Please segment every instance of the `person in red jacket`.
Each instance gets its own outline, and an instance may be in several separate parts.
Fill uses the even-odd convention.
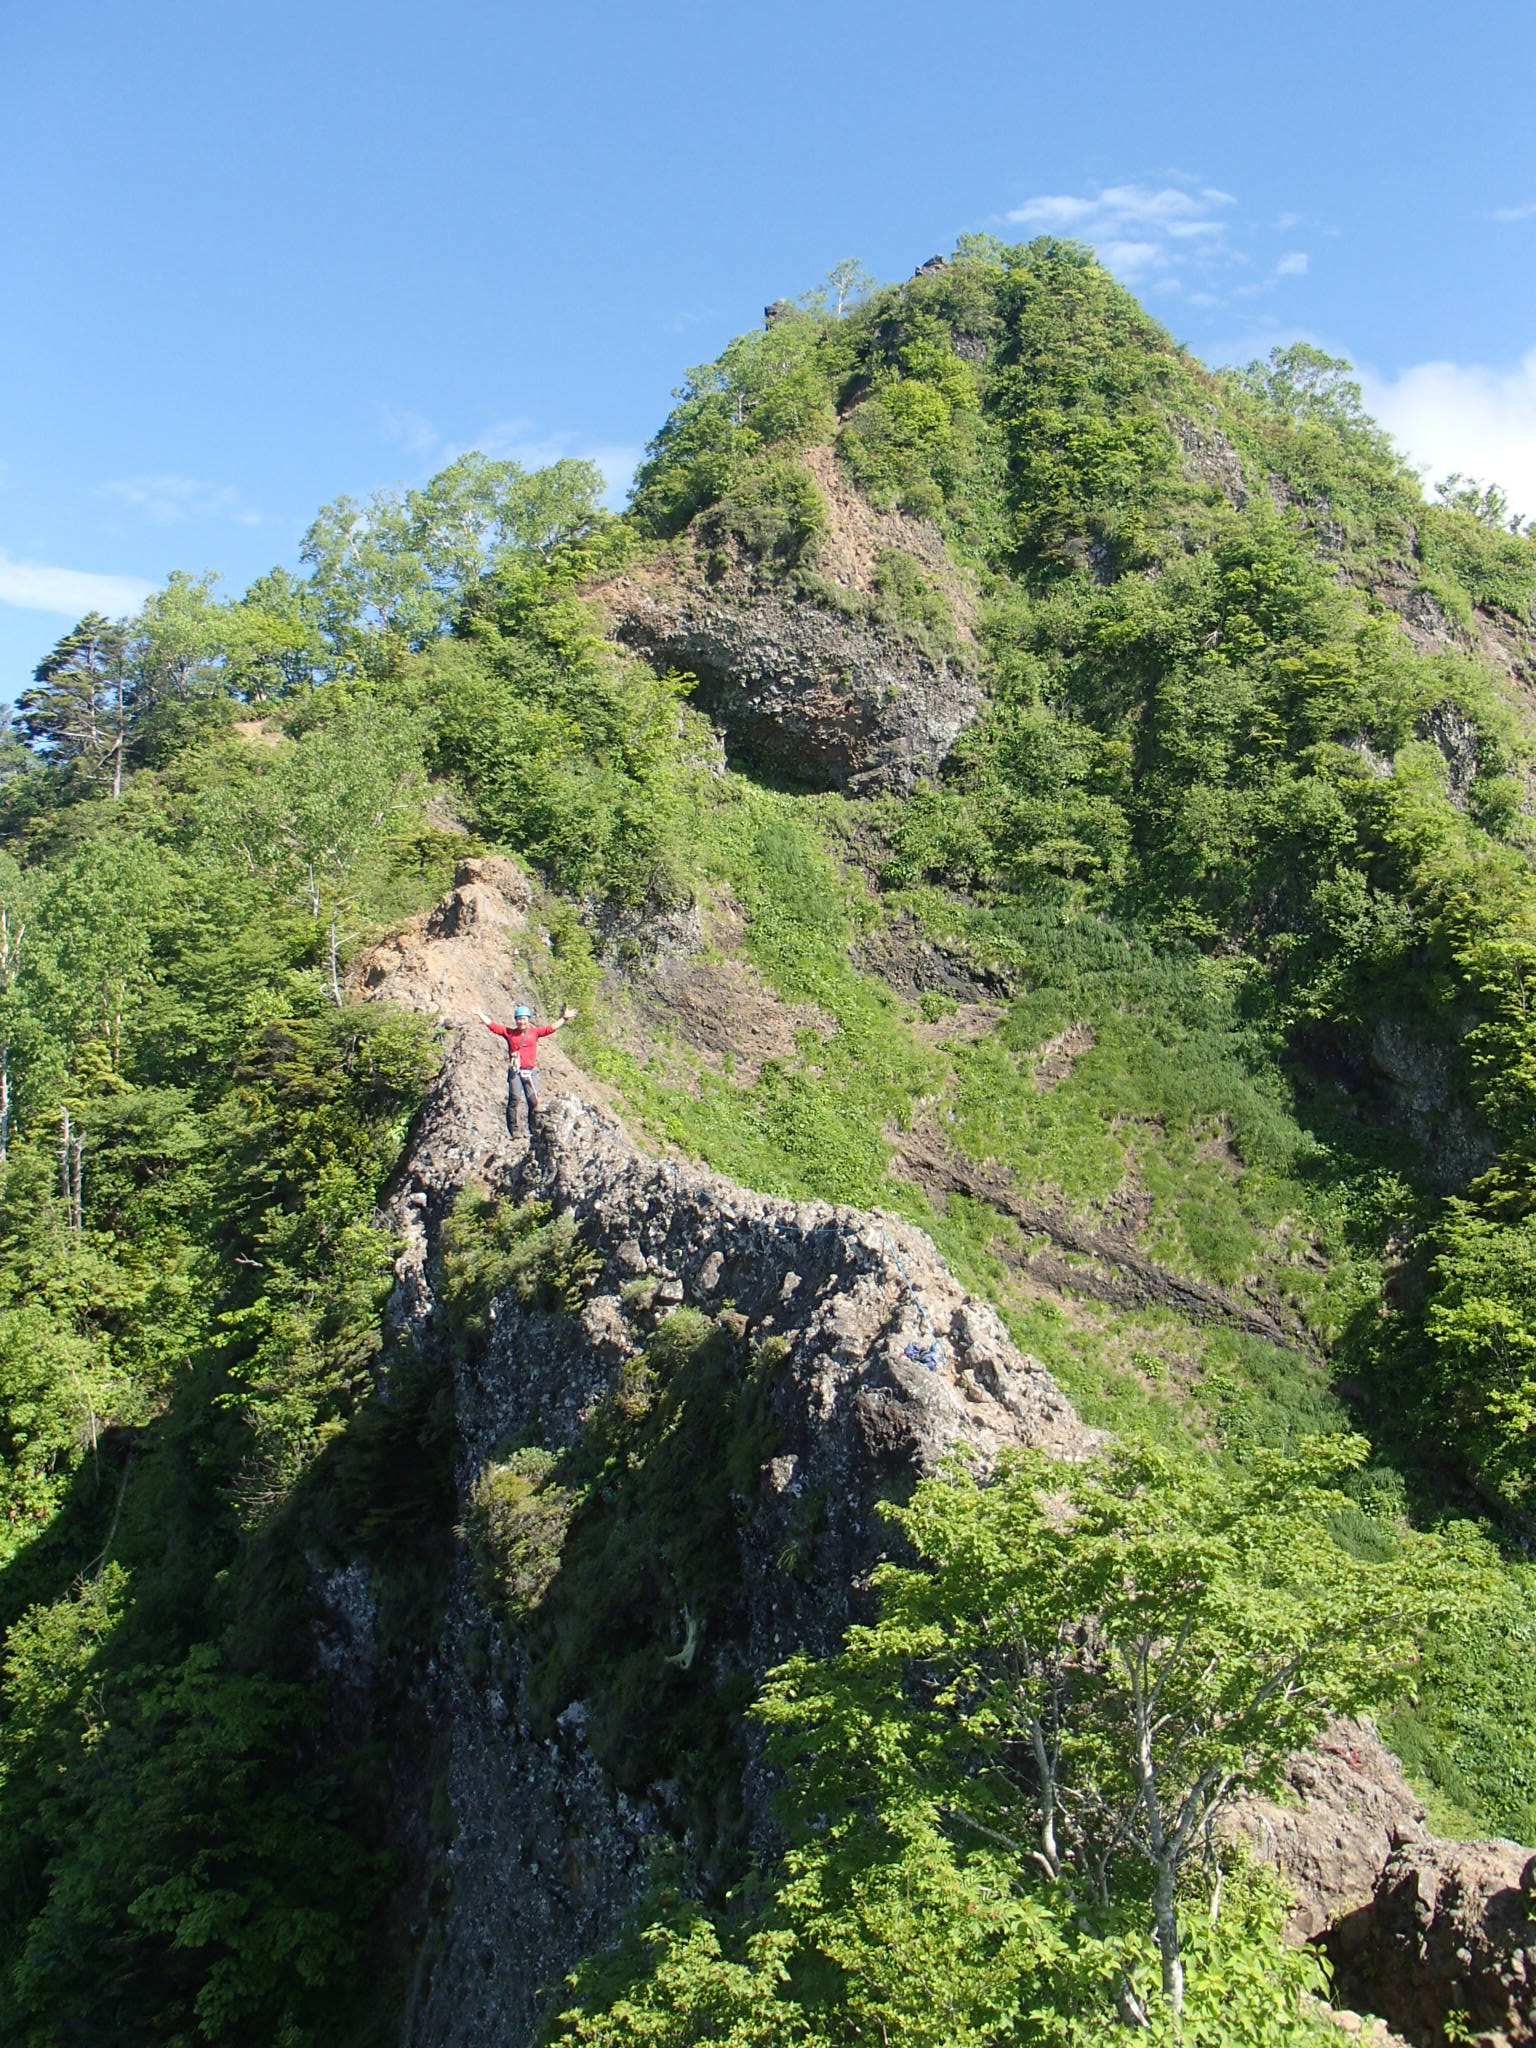
[[[509,1065],[506,1119],[509,1135],[517,1136],[517,1104],[522,1101],[526,1131],[531,1135],[534,1114],[538,1107],[536,1067],[538,1041],[555,1033],[575,1016],[575,1011],[567,1006],[555,1024],[533,1025],[531,1008],[520,1003],[514,1008],[512,1025],[496,1024],[481,1010],[477,1014],[490,1031],[506,1041]]]

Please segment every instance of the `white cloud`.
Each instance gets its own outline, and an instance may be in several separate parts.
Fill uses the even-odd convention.
[[[1308,273],[1310,259],[1306,252],[1294,251],[1282,256],[1277,264],[1275,273],[1277,277],[1299,276]]]
[[[0,604],[77,618],[94,609],[113,617],[136,612],[156,586],[146,580],[15,561],[0,550]]]
[[[1391,379],[1365,373],[1362,378],[1367,405],[1431,484],[1456,471],[1502,486],[1517,511],[1536,514],[1536,351],[1534,347],[1518,364],[1507,368],[1439,361],[1412,366]]]
[[[1135,279],[1166,266],[1169,260],[1167,252],[1161,244],[1144,241],[1109,240],[1098,244],[1098,253],[1105,264],[1126,279]]]
[[[1285,232],[1299,225],[1301,216],[1294,211],[1283,211],[1276,219],[1273,224],[1274,232]]]
[[[1100,202],[1090,199],[1065,195],[1037,195],[1009,212],[1006,217],[1009,221],[1026,225],[1060,226],[1076,225],[1094,214]]]
[[[1519,222],[1536,216],[1536,201],[1494,209],[1489,216],[1494,221],[1504,223]]]
[[[453,441],[440,434],[425,416],[393,407],[385,407],[384,436],[407,449],[421,463],[422,473],[437,470],[473,451],[495,459],[515,461],[529,471],[567,459],[587,459],[597,464],[605,480],[604,500],[615,510],[623,505],[635,471],[644,453],[642,446],[627,444],[593,444],[574,434],[541,434],[535,421],[521,417],[492,422],[471,440]]]
[[[471,445],[498,459],[513,460],[530,470],[546,467],[558,461],[572,458],[593,461],[602,473],[606,484],[605,499],[614,508],[622,505],[644,452],[640,446],[624,444],[593,445],[570,435],[535,436],[527,420],[514,420],[493,424]]]
[[[261,514],[244,503],[240,493],[232,486],[219,486],[171,473],[114,480],[98,487],[98,494],[135,510],[156,524],[173,524],[189,517],[220,519],[226,518],[243,525],[257,525]]]
[[[404,448],[413,454],[430,456],[440,445],[440,440],[430,421],[421,414],[386,404],[382,416],[382,431],[385,439]]]
[[[1198,181],[1179,171],[1180,184],[1119,183],[1089,194],[1037,194],[1025,200],[1006,214],[1009,223],[1090,240],[1103,262],[1126,282],[1136,286],[1154,285],[1166,292],[1182,291],[1191,273],[1207,283],[1218,270],[1247,261],[1229,246],[1229,221],[1221,215],[1238,204],[1232,194],[1211,185],[1190,189]]]

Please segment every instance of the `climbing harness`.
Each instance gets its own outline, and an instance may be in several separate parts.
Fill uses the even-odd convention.
[[[923,1365],[931,1372],[936,1372],[943,1358],[941,1341],[938,1337],[916,1288],[888,1234],[882,1229],[881,1234],[894,1265],[916,1309],[921,1322],[925,1341],[921,1344],[914,1342],[905,1346],[904,1357]]]

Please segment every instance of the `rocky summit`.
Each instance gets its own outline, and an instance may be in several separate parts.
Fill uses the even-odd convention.
[[[1536,2040],[1536,1353],[1536,541],[1494,491],[1456,478],[1429,496],[1367,413],[1349,366],[1303,344],[1219,373],[1181,349],[1079,245],[970,237],[899,284],[864,288],[849,265],[687,375],[616,515],[591,464],[461,457],[420,488],[321,508],[302,560],[231,600],[182,575],[125,622],[87,615],[43,657],[14,714],[0,796],[0,2034],[30,2046],[140,2041],[530,2048],[545,2042],[1063,2047],[1114,2040],[1507,2047]]]

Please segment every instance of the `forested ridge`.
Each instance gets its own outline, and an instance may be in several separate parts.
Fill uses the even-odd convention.
[[[506,1626],[535,1644],[561,1522],[544,1464],[518,1465],[480,1525],[455,1530],[453,1409],[441,1374],[386,1314],[399,1247],[377,1216],[442,1050],[430,1021],[360,998],[359,955],[441,898],[466,854],[508,852],[535,878],[539,996],[578,1011],[565,1044],[639,1133],[764,1191],[893,1210],[919,1224],[1112,1445],[1067,1478],[1026,1457],[989,1484],[957,1471],[902,1499],[867,1617],[837,1658],[781,1666],[728,1739],[766,1745],[783,1783],[781,1854],[730,1836],[673,1843],[629,1940],[550,2000],[558,2037],[603,2042],[1090,2042],[1115,2027],[1190,2041],[1312,2039],[1316,1960],[1281,1945],[1274,1885],[1217,1857],[1204,1823],[1231,1786],[1263,1783],[1335,1713],[1373,1710],[1446,1831],[1536,1839],[1536,1606],[1536,541],[1494,491],[1453,478],[1431,500],[1363,409],[1348,367],[1300,345],[1244,372],[1208,372],[1075,245],[964,239],[950,261],[878,290],[851,268],[688,375],[618,517],[593,466],[460,459],[422,488],[325,506],[303,540],[303,575],[275,570],[237,598],[178,574],[131,620],[82,619],[18,694],[0,772],[0,2031],[18,2043],[392,2041],[414,1964],[400,1900],[423,1849],[401,1835],[390,1750],[435,1653],[447,1555],[474,1542]],[[982,687],[982,710],[932,772],[862,795],[764,768],[697,704],[693,680],[609,638],[614,589],[639,583],[823,614]],[[770,1055],[742,1069],[623,1007],[655,930],[725,904],[739,959],[791,1021]],[[583,1262],[548,1217],[456,1210],[440,1256],[451,1343],[479,1342],[498,1286],[577,1304]],[[372,1747],[336,1742],[313,1646],[317,1573],[362,1558],[376,1575],[389,1677]],[[682,1319],[665,1332],[581,1497],[643,1496],[655,1389],[725,1340]],[[857,576],[839,571],[824,450],[888,543]],[[722,1769],[691,1721],[671,1742],[685,1787]],[[1166,1740],[1169,1814],[1153,1822],[1144,1757]],[[1132,1259],[1194,1293],[1126,1292]]]

